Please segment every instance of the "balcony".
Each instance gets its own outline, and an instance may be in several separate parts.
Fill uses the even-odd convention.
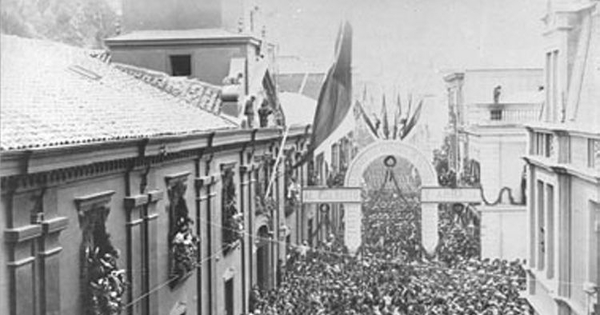
[[[466,114],[466,124],[474,126],[491,126],[514,125],[520,125],[539,120],[541,105],[539,104],[476,104],[474,105],[469,105]]]

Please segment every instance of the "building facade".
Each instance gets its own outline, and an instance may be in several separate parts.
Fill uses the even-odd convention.
[[[597,1],[549,1],[544,21],[546,26],[544,36],[546,40],[545,55],[545,103],[540,121],[526,125],[529,137],[526,159],[528,167],[528,232],[528,289],[527,296],[537,314],[600,314],[599,292],[600,228],[600,103],[600,8]]]
[[[450,115],[449,139],[450,143],[449,164],[456,172],[458,185],[474,185],[482,188],[482,203],[476,207],[481,215],[482,236],[482,256],[490,258],[526,259],[526,246],[521,241],[525,236],[526,213],[525,208],[525,164],[521,158],[527,151],[527,134],[523,127],[525,123],[536,121],[540,116],[543,99],[543,69],[474,69],[449,74],[444,78],[447,86]]]
[[[292,126],[284,144],[281,127],[273,124],[263,128],[242,128],[228,117],[209,110],[220,107],[220,90],[207,83],[193,100],[171,94],[169,83],[163,86],[128,69],[91,57],[83,50],[58,44],[2,36],[2,120],[1,181],[2,185],[0,227],[0,314],[90,314],[103,313],[140,314],[238,314],[249,312],[252,287],[274,288],[291,243],[300,241],[304,223],[299,217],[297,189],[306,179],[306,167],[291,168],[307,147],[307,126]],[[279,163],[274,163],[282,149],[285,153]],[[267,190],[272,191],[271,198],[265,197]],[[31,60],[42,60],[34,65]]]
[[[277,49],[266,37],[266,25],[257,1],[239,0],[179,1],[175,3],[159,1],[124,0],[123,5],[123,19],[125,27],[122,34],[105,40],[113,61],[131,66],[144,68],[166,73],[173,76],[193,78],[215,85],[223,85],[223,113],[245,123],[249,127],[258,126],[272,112],[271,119],[281,120],[283,116],[281,112],[274,77],[277,67],[275,55]]]

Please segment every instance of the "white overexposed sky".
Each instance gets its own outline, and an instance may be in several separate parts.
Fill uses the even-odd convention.
[[[262,0],[262,7],[270,24],[269,33],[279,44],[281,54],[298,55],[317,63],[330,64],[333,54],[334,39],[341,20],[345,17],[351,21],[354,31],[354,69],[364,78],[376,81],[388,87],[397,86],[407,90],[419,90],[424,93],[433,86],[439,87],[442,73],[452,69],[495,67],[541,67],[543,58],[542,51],[542,25],[541,18],[545,10],[545,0],[320,0]]]
[[[405,102],[409,94],[430,96],[423,109],[419,125],[428,129],[431,135],[429,147],[439,147],[448,118],[448,111],[443,79],[445,73],[466,68],[543,67],[542,17],[545,12],[547,0],[260,0],[269,25],[269,36],[278,43],[280,55],[298,55],[326,69],[332,62],[335,37],[342,18],[350,20],[354,31],[353,54],[353,69],[356,78],[368,81],[375,89],[369,93],[374,94],[375,103],[370,106],[375,113],[383,90],[388,97],[388,102],[392,101],[396,92],[401,94]]]

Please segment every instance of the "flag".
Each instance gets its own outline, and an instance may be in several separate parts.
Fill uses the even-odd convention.
[[[422,99],[417,106],[417,107],[414,112],[404,129],[401,139],[403,139],[409,134],[412,129],[416,124],[417,123],[421,113],[423,103]]]
[[[401,129],[399,128],[400,118],[402,114],[401,101],[399,93],[397,96],[397,100],[396,105],[397,107],[396,112],[394,118],[394,124],[393,135],[393,139],[397,139],[398,135],[399,137],[399,132]]]
[[[352,29],[350,23],[346,22],[341,26],[336,43],[335,52],[335,59],[334,63],[328,72],[318,98],[317,107],[312,125],[311,146],[313,151],[321,145],[341,124],[351,108],[352,94],[352,76],[351,72],[352,58]]]
[[[382,106],[382,113],[381,115],[383,122],[382,130],[384,139],[389,139],[390,132],[388,119],[388,115],[386,105],[385,95],[383,95]]]
[[[352,29],[350,23],[346,21],[341,26],[336,41],[334,62],[327,74],[321,88],[317,102],[317,106],[313,120],[310,146],[306,154],[293,167],[295,168],[303,164],[321,151],[328,151],[331,142],[339,139],[332,139],[346,130],[350,131],[354,124],[354,120],[352,115],[348,115],[352,106],[352,75],[351,71],[352,61]],[[328,158],[331,156],[325,152],[324,158]]]
[[[371,132],[374,138],[376,139],[378,138],[377,133],[377,129],[365,111],[361,104],[357,101],[355,105],[356,107],[360,112],[360,114],[363,119],[367,125],[368,128]]]

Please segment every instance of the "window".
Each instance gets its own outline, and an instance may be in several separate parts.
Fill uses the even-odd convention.
[[[171,55],[170,57],[171,67],[171,71],[173,76],[190,76],[192,73],[191,59],[191,55]]]
[[[559,51],[556,50],[546,53],[546,91],[546,119],[549,121],[555,121],[558,117],[559,109],[561,114],[564,114],[563,102],[559,97],[559,85],[558,74],[559,76],[558,61]]]
[[[540,155],[545,157],[549,157],[552,155],[553,149],[553,136],[552,134],[542,133],[535,133],[534,139],[535,145],[535,151],[534,151],[536,155]]]
[[[590,229],[592,233],[590,236],[592,241],[590,245],[591,245],[589,258],[590,260],[588,263],[590,267],[590,281],[600,284],[600,204],[591,201],[591,207],[592,221],[591,219],[592,228]]]
[[[317,176],[318,176],[317,180],[317,184],[324,184],[324,183],[323,179],[327,177],[324,176],[326,175],[325,172],[324,166],[325,168],[324,161],[324,153],[320,153],[317,157],[316,161],[317,167]]]
[[[547,241],[546,239],[547,265],[547,278],[552,279],[554,276],[554,189],[552,185],[547,184],[546,187],[546,217],[547,221],[546,231]]]
[[[225,314],[228,315],[234,315],[234,287],[233,278],[231,278],[225,281]]]
[[[496,109],[494,110],[490,110],[490,120],[498,121],[502,120],[502,110],[500,109]]]
[[[544,195],[544,183],[541,181],[537,181],[537,193],[538,223],[538,270],[543,270],[545,266],[545,226]]]
[[[332,171],[336,171],[339,170],[339,163],[340,149],[340,145],[337,143],[336,143],[332,145],[331,150],[331,155]]]
[[[553,74],[552,67],[552,53],[546,53],[545,72],[545,79],[546,83],[545,98],[546,102],[544,110],[544,114],[547,121],[551,119],[551,110],[554,105],[552,101],[552,93],[554,86],[553,87],[552,72]]]
[[[552,113],[552,121],[556,121],[558,116],[559,107],[562,115],[563,113],[563,103],[561,99],[559,99],[559,94],[558,71],[558,54],[559,54],[558,50],[555,50],[552,55],[552,80],[553,80],[552,84],[553,88],[552,93],[553,106]]]
[[[600,168],[600,140],[592,139],[588,139],[587,156],[587,166],[590,168]]]
[[[222,205],[221,221],[222,229],[222,239],[223,253],[227,254],[240,243],[244,235],[244,214],[237,209],[237,202],[235,176],[234,168],[232,164],[222,166],[222,197],[221,195]]]
[[[553,139],[552,135],[548,134],[546,134],[544,135],[545,145],[545,149],[543,153],[543,154],[545,157],[549,157],[552,155],[553,147]]]

